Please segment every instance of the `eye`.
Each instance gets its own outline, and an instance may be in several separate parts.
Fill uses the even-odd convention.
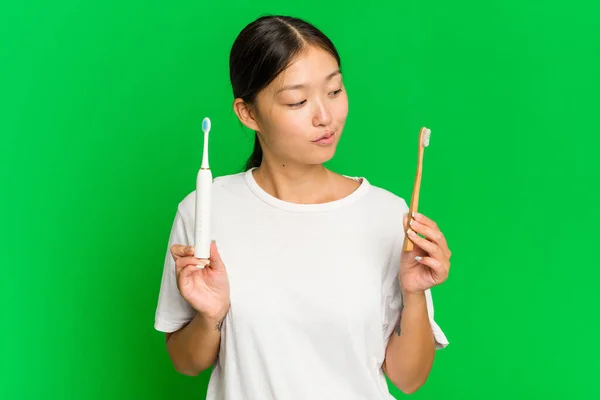
[[[289,104],[287,105],[292,108],[296,108],[301,106],[307,101],[305,100],[302,101],[297,103]]]
[[[336,96],[342,92],[342,89],[341,88],[337,90],[330,93],[331,94],[334,96]]]

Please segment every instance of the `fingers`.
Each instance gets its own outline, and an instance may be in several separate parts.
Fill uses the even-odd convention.
[[[191,256],[178,258],[175,263],[175,268],[177,275],[185,268],[189,266],[193,266],[196,268],[200,268],[204,266],[208,263],[208,260],[195,258],[197,257]]]
[[[423,235],[438,245],[438,246],[443,247],[446,245],[446,240],[443,234],[437,228],[433,228],[429,226],[419,222],[414,219],[410,221],[410,228],[414,230],[414,231]]]
[[[437,244],[419,236],[412,229],[408,229],[407,233],[411,241],[417,246],[426,252],[431,255],[441,256],[441,250]]]
[[[174,260],[175,260],[176,272],[178,274],[189,265],[193,265],[197,268],[202,267],[209,266],[215,269],[225,268],[225,267],[217,247],[215,241],[212,241],[210,247],[210,259],[199,259],[194,256],[194,247],[176,244],[171,247],[171,253]]]
[[[445,237],[438,227],[436,223],[430,219],[419,213],[415,213],[415,217],[410,220],[409,227],[416,232],[422,234],[431,241],[435,243],[442,251],[444,256],[450,258],[450,253],[447,242]]]
[[[177,244],[175,244],[171,247],[170,252],[175,262],[178,258],[193,255],[194,253],[194,247],[192,246],[188,246]]]
[[[212,241],[210,247],[210,266],[214,269],[223,269],[225,268],[224,264],[222,260],[215,241]]]
[[[183,268],[179,270],[176,276],[177,285],[180,291],[182,289],[180,285],[186,281],[182,281],[182,277],[184,279],[190,277],[191,275],[200,271],[196,266],[197,265],[188,265]]]
[[[178,275],[181,271],[181,270],[189,265],[193,265],[197,268],[208,264],[208,260],[200,259],[194,257],[194,246],[189,246],[176,244],[171,247],[171,253],[175,262],[176,272]]]
[[[442,280],[446,279],[449,274],[449,265],[445,265],[444,263],[439,260],[432,257],[421,257],[416,260],[422,264],[426,265],[431,268],[437,279]]]
[[[417,212],[413,212],[412,218],[425,225],[435,229],[439,229],[437,225],[434,221],[422,214]]]
[[[200,259],[204,264],[214,270],[226,269],[222,260],[215,241],[213,240],[210,245],[210,259]]]

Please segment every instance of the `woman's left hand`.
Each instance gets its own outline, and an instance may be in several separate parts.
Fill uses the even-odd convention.
[[[411,223],[408,230],[409,234],[406,240],[410,239],[414,244],[412,252],[403,251],[401,257],[401,262],[399,276],[402,291],[406,294],[421,293],[430,288],[443,282],[447,279],[449,273],[451,252],[444,236],[434,221],[419,213],[415,213],[415,216],[410,219]],[[404,226],[412,216],[408,215],[404,217]],[[413,232],[421,234],[426,238],[422,238]]]

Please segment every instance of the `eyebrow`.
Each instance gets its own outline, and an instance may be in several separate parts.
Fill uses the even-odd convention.
[[[284,86],[276,92],[277,94],[287,90],[293,90],[302,89],[306,87],[306,85],[304,84],[294,84],[292,85],[288,85]],[[325,77],[324,81],[328,81],[334,77],[338,75],[341,75],[341,71],[338,69]]]

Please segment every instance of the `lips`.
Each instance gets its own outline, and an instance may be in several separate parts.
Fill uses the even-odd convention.
[[[332,131],[328,132],[327,132],[315,140],[313,141],[316,142],[322,139],[326,139],[332,136],[335,133]]]

